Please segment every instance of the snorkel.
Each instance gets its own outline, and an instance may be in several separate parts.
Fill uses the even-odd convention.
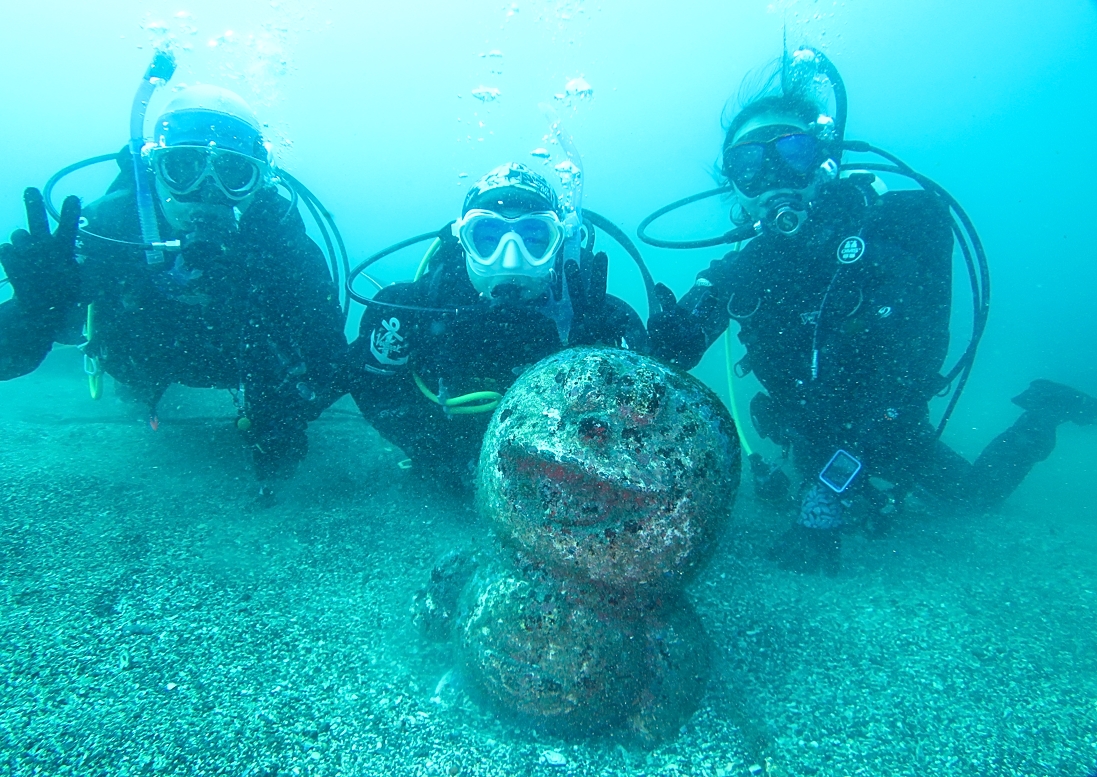
[[[818,165],[810,182],[805,185],[781,185],[758,196],[748,196],[736,189],[740,204],[753,218],[763,232],[785,236],[795,235],[810,216],[813,201],[818,194],[819,187],[837,178],[839,169],[847,115],[847,99],[844,84],[835,66],[821,51],[809,46],[805,46],[782,56],[780,74],[780,91],[783,96],[815,94],[822,108],[818,116],[805,128],[825,150],[826,158]],[[828,86],[834,101],[834,117],[828,114],[819,92],[820,84]],[[749,121],[743,129],[750,126]]]
[[[581,267],[582,213],[583,175],[581,158],[569,133],[564,130],[561,122],[552,109],[548,108],[552,122],[550,129],[567,156],[570,164],[570,195],[568,205],[569,212],[564,219],[565,228],[567,233],[562,249],[564,262],[561,268],[560,299],[556,298],[555,292],[550,290],[549,299],[542,311],[555,322],[561,342],[567,345],[574,314],[574,310],[568,289],[565,268],[570,261]]]
[[[130,134],[129,149],[133,165],[136,198],[142,239],[146,245],[145,250],[146,260],[149,265],[163,264],[164,257],[154,205],[149,171],[142,161],[142,152],[145,144],[144,123],[149,101],[158,86],[167,82],[174,73],[176,65],[173,53],[169,50],[159,49],[155,54],[134,96],[130,117]]]
[[[561,123],[557,121],[553,128],[559,142],[573,168],[571,172],[571,185],[570,211],[564,220],[568,233],[563,249],[565,262],[570,261],[580,262],[583,187],[584,181],[581,158],[570,135],[563,130]]]
[[[834,64],[820,50],[804,45],[790,56],[786,54],[782,61],[781,78],[782,92],[789,94],[797,90],[796,79],[809,79],[816,83],[822,75],[829,85],[835,104],[834,117],[821,113],[810,128],[815,137],[835,151],[833,157],[826,159],[816,172],[816,184],[833,180],[838,176],[847,119],[847,96],[844,82]],[[765,228],[770,231],[785,235],[795,234],[810,215],[811,203],[799,197],[785,198],[777,197],[768,207],[769,215]],[[808,64],[806,73],[798,72],[796,65]]]

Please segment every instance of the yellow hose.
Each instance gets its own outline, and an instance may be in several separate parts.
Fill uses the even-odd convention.
[[[429,266],[430,262],[443,244],[440,238],[435,238],[425,253],[420,263],[414,276],[413,281],[418,281],[425,273]]]
[[[494,391],[479,391],[448,399],[444,401],[431,391],[416,372],[411,373],[417,386],[426,398],[443,407],[451,414],[476,414],[494,411],[502,398],[502,394]]]
[[[88,377],[89,392],[92,399],[97,400],[101,398],[103,385],[102,371],[96,357],[88,357],[85,353],[85,371]],[[85,338],[89,345],[92,341],[94,334],[94,303],[89,303],[87,307],[87,314]]]
[[[494,391],[479,391],[451,398],[444,401],[429,389],[417,373],[413,371],[412,376],[417,386],[421,392],[428,400],[445,408],[448,413],[457,415],[486,413],[494,411],[502,398],[502,394]],[[423,256],[414,275],[413,282],[421,279],[429,267],[431,261],[443,245],[441,238],[435,238]]]
[[[725,360],[730,408],[737,430],[743,452],[749,457],[753,452],[745,434],[736,400],[734,388],[731,335],[730,328],[725,331]]]

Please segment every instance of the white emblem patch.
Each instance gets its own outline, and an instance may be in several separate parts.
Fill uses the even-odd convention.
[[[370,350],[375,359],[381,364],[393,366],[401,366],[407,363],[408,357],[405,352],[407,345],[404,337],[398,333],[402,324],[395,316],[387,320],[382,320],[380,327],[374,329],[370,336]]]
[[[858,236],[851,236],[842,241],[837,251],[837,255],[838,261],[844,264],[850,264],[859,260],[865,252],[865,242]]]

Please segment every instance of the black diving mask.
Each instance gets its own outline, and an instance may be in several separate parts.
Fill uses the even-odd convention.
[[[750,141],[734,144],[725,150],[723,160],[724,173],[740,192],[749,197],[756,197],[767,191],[775,189],[803,189],[811,184],[815,170],[823,159],[822,144],[812,133],[794,132],[764,141]]]

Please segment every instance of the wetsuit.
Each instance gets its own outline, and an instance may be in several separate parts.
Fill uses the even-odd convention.
[[[900,496],[917,484],[941,497],[990,505],[1008,496],[1035,463],[1050,455],[1059,421],[1050,414],[1027,413],[990,445],[973,466],[937,439],[927,411],[930,399],[945,387],[941,372],[948,349],[953,238],[947,209],[934,195],[919,191],[875,194],[866,175],[832,184],[815,203],[811,217],[795,236],[763,235],[705,269],[671,314],[649,324],[653,353],[690,368],[734,318],[747,354],[737,367],[741,375],[753,371],[766,390],[751,401],[751,414],[759,433],[789,449],[810,483],[839,448],[851,453],[865,465],[853,484],[854,492],[875,475],[898,486]],[[826,526],[830,519],[812,515],[808,507],[804,524]]]
[[[260,191],[240,218],[238,231],[216,243],[193,241],[174,233],[161,214],[159,220],[163,239],[182,238],[184,250],[166,253],[163,265],[149,266],[142,248],[83,237],[78,252],[80,260],[68,278],[40,278],[21,285],[28,292],[44,282],[68,287],[55,304],[27,306],[19,295],[0,306],[0,379],[11,379],[37,368],[55,342],[79,343],[88,303],[94,304],[94,332],[86,351],[134,397],[147,402],[151,413],[170,384],[235,390],[260,479],[286,477],[307,452],[306,428],[340,393],[339,369],[345,364],[346,346],[337,289],[329,276],[321,250],[307,237],[301,215],[272,188]],[[83,210],[89,232],[118,240],[141,243],[131,172],[125,168],[106,195]],[[119,161],[128,168],[128,153]]]
[[[439,235],[444,242],[419,281],[394,284],[379,291],[364,312],[359,336],[351,345],[350,365],[358,373],[351,392],[365,418],[389,441],[401,448],[419,470],[455,489],[471,486],[482,439],[492,413],[461,414],[449,412],[425,396],[416,383],[415,376],[434,394],[446,399],[481,391],[505,392],[527,367],[568,346],[594,345],[646,350],[646,333],[638,315],[625,302],[604,293],[604,282],[584,278],[585,289],[572,289],[573,314],[564,340],[558,323],[543,307],[544,300],[528,304],[492,304],[482,299],[469,280],[462,248],[446,227]],[[584,266],[605,262],[604,254],[584,257]]]

